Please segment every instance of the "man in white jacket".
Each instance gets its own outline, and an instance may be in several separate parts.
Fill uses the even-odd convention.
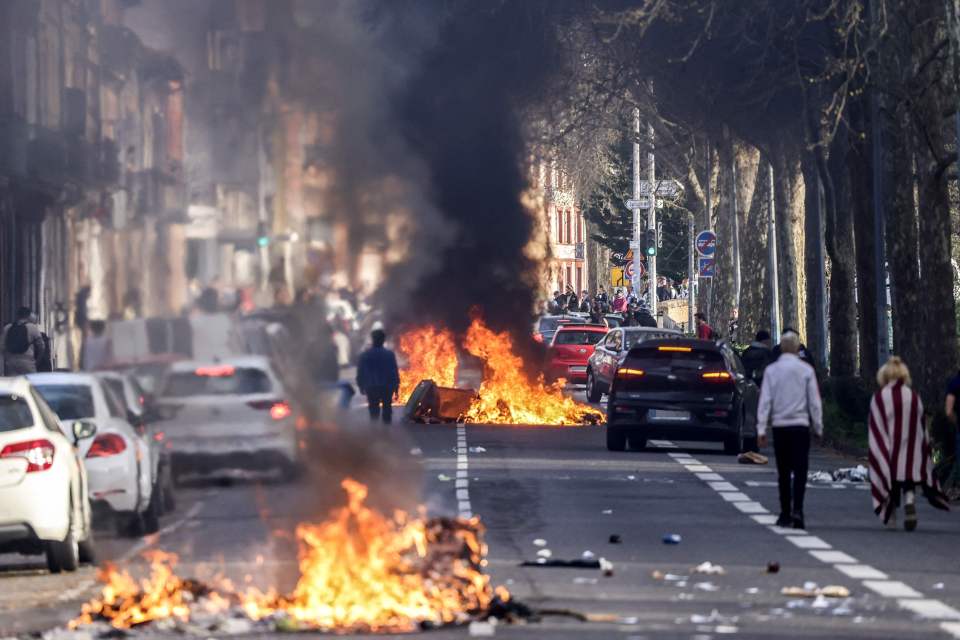
[[[765,369],[758,410],[758,433],[760,446],[766,446],[768,429],[772,430],[777,469],[781,510],[777,525],[783,527],[805,528],[803,506],[809,461],[811,430],[819,440],[823,433],[822,408],[816,375],[813,368],[798,357],[800,338],[795,332],[787,331],[780,340],[781,354],[778,360]]]

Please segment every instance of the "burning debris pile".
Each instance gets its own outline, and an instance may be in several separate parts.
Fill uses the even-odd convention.
[[[506,590],[493,589],[483,571],[485,551],[479,520],[427,519],[398,511],[389,517],[365,505],[367,487],[347,478],[341,483],[349,499],[347,505],[334,511],[324,523],[299,525],[296,532],[300,547],[300,579],[289,595],[254,589],[241,592],[227,582],[213,586],[179,578],[175,573],[176,556],[153,552],[150,577],[139,581],[110,566],[101,571],[100,579],[105,583],[100,597],[83,606],[82,614],[69,625],[73,628],[129,629],[150,624],[151,628],[198,633],[230,629],[375,633],[396,633],[467,622],[486,617],[492,610],[510,601]]]
[[[478,391],[452,389],[455,383],[457,367],[457,349],[451,333],[447,329],[437,330],[428,327],[414,330],[401,336],[400,349],[409,359],[410,365],[401,372],[401,397],[409,401],[407,413],[412,420],[436,422],[451,421],[493,424],[516,424],[572,426],[603,422],[603,413],[564,394],[561,383],[546,384],[542,376],[532,381],[525,372],[523,359],[515,352],[513,341],[508,333],[492,331],[478,316],[474,318],[463,340],[463,349],[483,362],[483,380]],[[431,380],[434,385],[420,385],[420,393],[414,393],[421,381]]]

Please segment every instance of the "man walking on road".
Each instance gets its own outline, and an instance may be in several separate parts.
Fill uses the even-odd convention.
[[[0,348],[3,354],[3,375],[13,376],[36,373],[38,360],[46,348],[40,328],[31,318],[32,313],[29,307],[22,307],[18,309],[16,321],[4,327]]]
[[[766,447],[768,427],[772,431],[777,468],[781,511],[776,524],[781,527],[805,528],[803,509],[808,470],[811,428],[818,439],[823,436],[822,407],[816,376],[812,367],[799,358],[800,340],[798,335],[793,331],[784,333],[780,341],[781,357],[766,368],[759,401],[757,426],[760,447]]]
[[[367,396],[371,420],[375,421],[381,419],[384,424],[390,424],[392,420],[392,401],[399,389],[400,382],[397,362],[395,354],[384,347],[386,335],[382,329],[377,329],[371,332],[372,347],[361,353],[358,364],[357,384],[361,392]]]

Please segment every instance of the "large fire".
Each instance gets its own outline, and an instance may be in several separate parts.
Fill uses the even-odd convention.
[[[513,341],[507,332],[498,333],[489,329],[479,316],[475,316],[464,339],[463,346],[468,352],[482,360],[484,365],[483,378],[477,397],[460,419],[467,422],[494,424],[520,424],[565,426],[602,422],[603,413],[563,394],[562,383],[547,385],[541,376],[532,381],[525,372],[522,358],[515,353]],[[408,357],[410,365],[400,372],[401,381],[400,398],[406,401],[418,383],[425,379],[433,380],[439,387],[455,387],[458,361],[456,343],[450,330],[426,326],[404,333],[399,340],[399,349]]]
[[[440,330],[428,325],[405,332],[399,339],[399,351],[407,357],[407,366],[400,371],[400,387],[398,395],[401,402],[406,402],[418,383],[424,379],[431,379],[439,386],[452,387],[456,384],[457,362],[456,344],[452,333],[445,329]]]
[[[560,384],[549,385],[544,382],[542,375],[532,382],[524,372],[522,359],[514,353],[512,338],[506,332],[498,333],[491,330],[479,318],[475,316],[465,337],[464,346],[467,351],[483,360],[485,367],[484,376],[477,397],[464,417],[467,422],[498,424],[565,425],[581,425],[587,422],[598,422],[603,419],[600,412],[565,395]]]
[[[296,533],[299,542],[300,578],[290,595],[279,595],[274,590],[238,592],[227,582],[212,589],[177,577],[173,570],[176,558],[166,553],[152,556],[151,578],[138,582],[125,573],[108,566],[99,576],[104,583],[101,597],[83,606],[82,615],[71,623],[71,628],[101,620],[120,630],[148,622],[173,618],[186,622],[200,613],[218,612],[233,608],[255,621],[271,623],[282,628],[342,632],[411,632],[425,625],[459,624],[487,611],[495,597],[505,602],[509,597],[505,590],[494,590],[482,570],[486,548],[481,540],[482,528],[477,518],[463,520],[417,518],[398,510],[390,517],[366,506],[367,486],[346,478],[341,484],[347,495],[347,505],[334,511],[323,524],[299,524]]]

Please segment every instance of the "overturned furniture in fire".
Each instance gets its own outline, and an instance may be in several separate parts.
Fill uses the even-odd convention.
[[[426,379],[420,381],[410,396],[405,406],[403,417],[407,421],[421,423],[451,423],[461,421],[473,402],[477,397],[477,392],[472,389],[462,389],[438,386],[433,380]]]

